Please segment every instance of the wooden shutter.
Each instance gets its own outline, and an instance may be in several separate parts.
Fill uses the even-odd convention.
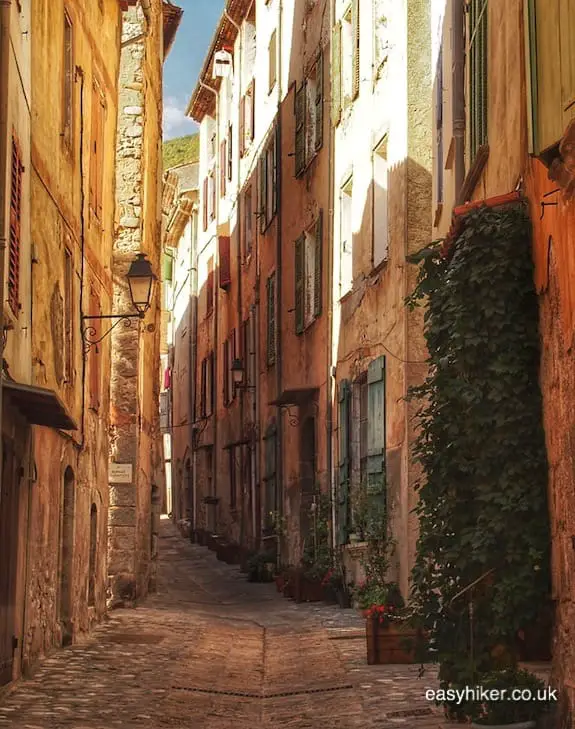
[[[201,417],[206,417],[207,411],[207,360],[208,359],[204,358],[201,363],[201,390],[200,409]]]
[[[367,462],[367,488],[370,493],[381,493],[385,485],[386,409],[385,404],[385,381],[386,367],[385,356],[381,356],[369,363],[368,370],[368,439]]]
[[[227,154],[227,140],[223,140],[220,145],[220,171],[219,169],[220,176],[220,197],[225,197],[226,192],[226,188]]]
[[[13,313],[18,314],[20,306],[19,301],[20,266],[21,234],[22,183],[23,168],[19,143],[14,135],[12,141],[10,212],[10,219],[8,269],[8,302]]]
[[[206,231],[208,226],[208,177],[205,177],[203,184],[203,230]]]
[[[258,167],[258,179],[259,185],[258,192],[259,196],[258,203],[259,227],[261,234],[266,230],[268,214],[267,207],[267,150],[264,151],[259,160]]]
[[[236,447],[230,447],[228,451],[229,467],[230,498],[230,508],[235,510],[237,502],[237,484],[236,461]]]
[[[320,317],[322,309],[322,260],[323,212],[321,209],[315,227],[315,244],[314,289],[314,317]]]
[[[271,92],[276,82],[277,78],[276,67],[277,45],[276,41],[277,35],[275,29],[271,36],[268,52],[269,52],[269,91]]]
[[[236,330],[235,326],[232,330],[230,337],[229,354],[229,361],[227,365],[227,375],[229,382],[229,388],[231,399],[232,401],[236,395],[236,387],[233,380],[233,374],[231,368],[233,361],[238,357],[236,339]]]
[[[247,91],[246,95],[245,110],[246,142],[249,143],[253,142],[255,131],[255,79],[252,79]]]
[[[231,253],[230,236],[219,236],[219,284],[221,288],[228,289],[231,284]]]
[[[275,302],[275,273],[270,275],[267,281],[267,363],[269,367],[275,363],[276,333]]]
[[[339,449],[338,468],[339,472],[338,483],[338,545],[346,544],[348,538],[349,518],[349,493],[350,471],[350,414],[351,388],[348,380],[343,380],[339,383],[338,392],[339,411],[338,416],[338,435]]]
[[[239,153],[240,157],[243,157],[245,150],[245,137],[246,131],[245,127],[246,107],[246,99],[245,95],[240,98],[239,123]]]
[[[216,212],[216,185],[215,174],[213,170],[209,178],[211,186],[211,196],[210,200],[211,204],[210,215],[210,220],[214,220]]]
[[[360,27],[359,4],[359,0],[353,0],[352,9],[352,35],[353,51],[352,74],[352,99],[356,99],[359,93],[360,81]]]
[[[90,359],[89,368],[90,366],[89,387],[89,407],[97,412],[100,405],[100,367],[101,355],[98,351],[98,347],[93,347]],[[89,315],[95,317],[101,315],[101,309],[98,296],[94,288],[90,287],[89,308]],[[101,335],[101,323],[97,319],[90,323],[94,330],[94,337],[97,338]]]
[[[480,147],[486,144],[487,140],[487,39],[488,5],[487,0],[470,0],[469,11],[469,47],[468,51],[469,67],[469,111],[470,125],[469,140],[470,160],[473,161]]]
[[[559,0],[559,6],[560,52],[561,83],[562,95],[563,126],[566,127],[575,115],[575,0]]]
[[[227,153],[227,175],[228,181],[231,181],[233,176],[233,127],[231,123],[228,128]]]
[[[295,241],[295,328],[296,334],[301,334],[304,329],[304,308],[305,304],[304,289],[305,263],[305,235],[303,235]]]
[[[275,425],[270,425],[266,430],[266,435],[264,436],[265,446],[265,474],[264,479],[266,483],[266,499],[265,508],[267,515],[278,510],[277,498],[276,475],[277,465],[276,467],[277,457],[277,438]]]
[[[210,387],[209,388],[209,402],[210,414],[214,413],[215,405],[215,360],[213,351],[209,354],[208,363],[208,370]]]
[[[279,167],[278,163],[279,153],[279,125],[276,125],[274,132],[273,150],[272,157],[272,172],[271,176],[272,190],[272,208],[270,217],[272,218],[276,214],[278,209],[279,181],[278,177],[279,175]]]
[[[303,82],[299,89],[295,93],[294,105],[295,121],[295,173],[296,177],[300,176],[304,170],[306,161],[305,148],[305,126],[306,104],[306,86]]]
[[[98,118],[99,96],[97,87],[94,82],[92,86],[91,103],[91,128],[90,151],[89,188],[89,204],[92,211],[95,212],[97,205],[97,183],[98,175],[97,171],[98,127]]]
[[[316,125],[315,150],[317,151],[323,146],[323,52],[320,45],[320,49],[316,66],[316,94],[315,103]]]
[[[214,301],[214,264],[213,257],[211,257],[208,262],[208,272],[206,286],[206,311],[208,315],[213,311]]]
[[[342,28],[340,20],[335,26],[332,33],[332,43],[331,50],[332,54],[331,69],[331,109],[332,123],[335,127],[339,124],[341,117],[342,86],[341,69],[341,42]]]
[[[228,374],[229,362],[229,341],[227,338],[223,343],[223,355],[222,359],[223,365],[223,400],[225,406],[229,405],[230,401],[230,395]]]

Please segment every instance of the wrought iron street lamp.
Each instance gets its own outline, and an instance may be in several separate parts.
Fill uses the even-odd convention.
[[[234,386],[238,389],[244,389],[246,390],[255,389],[255,386],[244,384],[245,373],[242,361],[237,358],[233,360],[231,368],[233,382]]]
[[[82,336],[86,352],[99,343],[117,326],[122,322],[126,328],[131,327],[133,319],[143,319],[151,304],[154,284],[157,279],[152,270],[151,264],[143,253],[138,253],[135,260],[131,264],[126,276],[128,282],[131,300],[135,311],[134,313],[86,316],[82,315]],[[118,320],[96,339],[97,331],[94,326],[85,326],[85,322],[98,320]]]

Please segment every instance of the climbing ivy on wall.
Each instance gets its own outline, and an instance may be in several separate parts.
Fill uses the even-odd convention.
[[[421,264],[416,289],[406,302],[411,307],[425,303],[424,330],[430,366],[425,383],[411,390],[410,397],[418,399],[420,430],[414,453],[425,474],[418,488],[420,534],[413,576],[413,600],[437,651],[442,687],[470,684],[479,671],[493,669],[503,654],[512,655],[518,633],[535,619],[549,596],[549,533],[546,488],[547,468],[538,377],[539,359],[538,303],[533,285],[530,220],[522,204],[497,209],[483,208],[469,213],[450,247],[433,244],[411,259]],[[479,583],[473,591],[474,615],[473,640],[470,632],[468,594],[453,601],[457,593],[492,569],[492,577]]]

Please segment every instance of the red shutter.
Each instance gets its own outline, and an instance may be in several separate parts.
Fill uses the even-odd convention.
[[[214,301],[214,277],[213,262],[213,258],[210,258],[208,264],[208,274],[206,286],[206,294],[207,298],[206,305],[206,311],[208,315],[213,311]]]
[[[17,314],[19,310],[19,279],[20,275],[21,209],[22,187],[22,175],[23,169],[19,145],[15,136],[12,137],[12,145],[11,184],[10,209],[10,229],[8,275],[8,302],[13,312]]]
[[[233,127],[230,123],[228,130],[227,156],[227,172],[228,180],[231,181],[232,179],[233,165]]]
[[[208,178],[206,177],[203,184],[203,231],[207,230],[208,224]]]
[[[231,284],[231,261],[230,240],[230,236],[219,236],[219,265],[220,287],[226,290]]]

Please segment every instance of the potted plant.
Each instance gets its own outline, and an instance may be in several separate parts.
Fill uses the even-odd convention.
[[[247,567],[248,581],[255,582],[269,582],[273,581],[273,569],[275,565],[272,553],[266,552],[260,552],[252,555],[248,560]]]
[[[481,699],[471,705],[471,710],[468,718],[472,720],[471,726],[480,729],[485,726],[494,729],[535,729],[538,720],[545,712],[549,706],[544,682],[528,671],[513,668],[484,674],[479,677],[478,685],[483,689]],[[517,701],[513,696],[512,692],[521,692],[517,695]]]

